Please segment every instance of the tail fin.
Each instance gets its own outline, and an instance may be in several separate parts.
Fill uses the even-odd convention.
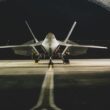
[[[31,29],[27,21],[25,21],[26,24],[29,30],[33,37],[35,41],[35,42],[39,42],[38,41]]]
[[[77,22],[75,21],[72,26],[65,40],[63,41],[66,43],[71,35],[73,31],[73,30],[75,27]]]

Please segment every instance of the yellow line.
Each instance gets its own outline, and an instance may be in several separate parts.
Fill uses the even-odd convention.
[[[51,109],[54,110],[62,110],[56,106],[54,102],[54,71],[52,67],[52,66],[51,64],[47,72],[46,73],[42,86],[39,98],[37,104],[30,110],[35,110],[40,108],[41,109],[45,109],[43,108],[47,109],[49,109],[45,107],[53,108]]]

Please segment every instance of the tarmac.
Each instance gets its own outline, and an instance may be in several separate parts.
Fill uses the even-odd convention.
[[[83,109],[88,110],[93,110],[110,108],[109,106],[110,102],[110,94],[109,96],[110,88],[110,59],[71,59],[69,64],[65,64],[60,60],[53,60],[54,65],[49,67],[48,62],[50,61],[46,60],[42,60],[38,63],[34,63],[34,61],[32,60],[0,60],[0,109],[3,110],[11,109],[12,110],[73,110],[73,109],[77,110],[81,110]]]

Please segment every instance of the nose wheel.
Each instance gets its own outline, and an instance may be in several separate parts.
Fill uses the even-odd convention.
[[[51,57],[50,56],[49,63],[49,68],[51,64],[53,68],[53,62]]]

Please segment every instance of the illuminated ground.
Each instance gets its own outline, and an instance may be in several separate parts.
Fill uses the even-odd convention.
[[[70,60],[70,64],[63,64],[61,60],[54,60],[54,67],[50,69],[48,67],[48,60],[45,60],[41,61],[37,64],[33,63],[35,62],[31,60],[1,60],[0,63],[0,109],[3,110],[11,109],[12,110],[28,110],[32,108],[42,100],[42,105],[40,106],[47,107],[47,110],[53,110],[47,106],[54,105],[58,107],[54,108],[53,106],[54,110],[60,110],[58,109],[65,110],[83,110],[81,109],[89,110],[93,110],[110,108],[109,106],[110,104],[110,59],[73,59],[75,60]],[[46,102],[50,100],[52,101],[47,104],[48,103]],[[40,96],[44,98],[40,99]],[[52,98],[48,100],[47,101],[48,98]],[[53,83],[51,82],[54,81]]]

